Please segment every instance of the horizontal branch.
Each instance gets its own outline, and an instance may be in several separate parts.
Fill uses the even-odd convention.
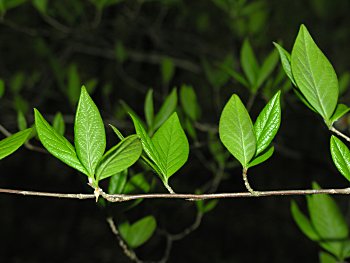
[[[121,194],[111,195],[106,193],[101,190],[99,195],[105,199],[110,202],[122,202],[139,199],[183,199],[191,201],[214,199],[222,199],[256,197],[283,196],[321,194],[344,195],[350,195],[350,188],[344,188],[342,189],[328,189],[310,190],[312,189],[304,190],[287,190],[265,191],[258,191],[256,196],[248,192],[226,193],[202,194],[170,194],[164,193],[143,194],[127,195]],[[55,193],[44,192],[28,191],[5,189],[0,188],[0,193],[11,194],[23,195],[28,196],[36,196],[57,198],[80,199],[95,199],[97,194],[77,194]]]

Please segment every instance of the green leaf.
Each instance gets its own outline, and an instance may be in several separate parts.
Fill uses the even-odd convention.
[[[241,50],[240,59],[242,68],[248,80],[251,87],[255,86],[256,83],[259,70],[259,65],[257,61],[253,50],[248,40],[249,39],[246,39],[243,44]]]
[[[346,72],[342,74],[339,78],[339,95],[342,95],[348,90],[350,82],[350,72]]]
[[[219,200],[215,199],[217,200],[211,200],[206,203],[203,208],[203,213],[207,213],[214,209],[217,205]]]
[[[75,118],[74,131],[74,141],[77,155],[80,161],[86,169],[88,173],[89,177],[93,177],[95,173],[95,169],[105,150],[106,144],[106,139],[104,125],[98,109],[97,107],[87,92],[84,86],[81,89],[81,93],[79,101]]]
[[[161,163],[159,155],[151,139],[148,135],[145,129],[140,121],[137,117],[132,114],[130,114],[131,117],[133,121],[136,133],[140,137],[142,146],[146,154],[151,160],[155,165],[156,167],[152,166],[152,167],[157,173],[157,174],[161,176],[161,175],[165,174],[165,172],[164,168]]]
[[[47,7],[48,1],[46,0],[32,0],[32,2],[35,8],[40,12],[44,14],[47,12]]]
[[[174,75],[175,71],[175,67],[172,59],[167,57],[166,57],[162,59],[161,64],[161,68],[162,82],[164,85],[168,85],[169,81],[170,82]]]
[[[146,95],[144,107],[144,111],[147,124],[150,129],[152,129],[154,118],[154,111],[153,94],[153,89],[149,89]]]
[[[277,43],[273,42],[279,53],[282,65],[285,72],[288,77],[291,81],[294,86],[296,86],[296,83],[293,76],[291,66],[291,57],[289,53],[281,46]]]
[[[342,104],[338,104],[330,120],[330,126],[336,121],[340,119],[342,117],[347,113],[349,112],[350,108],[346,105]]]
[[[187,138],[183,129],[182,128],[176,112],[174,112],[170,117],[157,131],[152,138],[152,142],[158,154],[161,165],[163,169],[163,176],[166,181],[179,169],[184,165],[188,158],[189,152],[189,146]]]
[[[302,94],[298,88],[293,88],[293,90],[296,95],[302,102],[305,105],[311,110],[316,113],[317,113],[316,109],[314,109],[312,105],[307,101],[303,94]]]
[[[260,87],[271,74],[276,67],[278,60],[279,57],[277,52],[274,49],[267,57],[263,63],[259,71],[257,79],[257,82],[255,86],[256,90]]]
[[[244,86],[244,87],[249,88],[250,85],[249,84],[246,79],[245,79],[243,75],[242,75],[236,71],[225,65],[223,65],[222,68],[225,72],[238,82]]]
[[[336,74],[331,64],[315,43],[304,25],[302,25],[299,32],[292,51],[291,60],[292,72],[297,85],[302,93],[308,101],[325,120],[328,121],[332,115],[336,107],[338,99],[338,82]]]
[[[67,84],[66,94],[72,106],[76,104],[79,98],[80,89],[81,85],[81,82],[77,67],[77,65],[75,64],[70,64],[68,68],[67,76],[68,80],[68,86]]]
[[[294,200],[292,200],[291,205],[291,213],[293,217],[294,220],[298,226],[301,231],[310,239],[314,241],[318,241],[320,239],[319,238],[318,234],[309,220],[300,210],[297,204]]]
[[[146,179],[143,173],[140,173],[136,174],[129,179],[124,189],[124,194],[129,194],[142,191],[143,193],[147,193],[150,191],[151,187],[147,180]]]
[[[248,163],[253,157],[256,151],[256,138],[255,138],[253,125],[249,115],[245,107],[238,96],[234,94],[227,103],[224,108],[221,115],[219,125],[219,133],[221,141],[231,154],[241,163],[244,168],[247,168]]]
[[[308,196],[307,199],[308,208],[312,224],[323,242],[324,241],[331,246],[332,250],[331,252],[335,254],[336,256],[341,257],[342,251],[342,243],[348,236],[348,227],[344,217],[341,212],[334,199],[329,196],[330,195],[321,194],[317,195]],[[320,189],[320,187],[315,183],[313,183],[313,189]]]
[[[122,171],[115,174],[110,177],[110,179],[108,187],[108,193],[111,194],[122,194],[127,181],[127,178],[128,170],[126,169]]]
[[[339,139],[335,136],[333,135],[331,136],[330,145],[331,155],[334,163],[341,174],[349,181],[350,181],[350,152],[347,146]]]
[[[168,95],[156,116],[155,116],[153,129],[155,130],[159,128],[169,117],[175,110],[177,105],[177,91],[175,87],[170,94],[171,95]]]
[[[0,98],[2,98],[5,92],[5,83],[1,78],[0,80]]]
[[[262,153],[262,154],[255,157],[249,162],[248,167],[249,168],[250,168],[259,164],[266,161],[267,160],[272,156],[274,151],[274,147],[272,146]]]
[[[96,171],[96,177],[97,181],[107,178],[128,168],[136,162],[139,158],[142,152],[142,146],[139,139],[137,135],[131,135],[122,140],[122,141],[105,153],[98,165]]]
[[[52,124],[53,128],[61,135],[64,135],[65,131],[65,124],[62,114],[59,112],[57,112],[54,117]]]
[[[125,138],[119,130],[120,129],[118,129],[114,126],[111,124],[109,124],[109,125],[120,140],[123,140]]]
[[[34,109],[35,121],[36,129],[40,140],[45,148],[54,156],[66,164],[87,175],[89,174],[79,160],[76,153],[74,148],[68,140],[64,137],[55,131],[43,117],[38,110]]]
[[[120,233],[122,237],[128,245],[129,246],[134,249],[140,246],[150,239],[152,236],[156,228],[156,221],[154,217],[152,216],[147,216],[143,218],[134,223],[135,224],[130,225],[126,222],[118,226],[119,230]]]
[[[25,117],[22,111],[18,111],[17,114],[17,125],[20,131],[27,129],[27,122]]]
[[[254,125],[254,129],[256,140],[256,155],[257,155],[264,151],[268,147],[275,136],[279,128],[281,120],[281,116],[280,97],[281,92],[279,90],[263,109],[260,113]]]
[[[182,107],[185,113],[190,119],[195,121],[196,119],[197,121],[200,116],[200,107],[199,107],[196,94],[194,90],[191,86],[186,85],[182,85],[180,89],[180,99]]]
[[[30,135],[32,131],[32,128],[28,128],[28,129],[18,132],[0,141],[0,160],[1,160],[14,152],[21,146],[24,144]]]
[[[322,251],[319,253],[319,257],[320,263],[338,263],[338,260],[330,254]]]

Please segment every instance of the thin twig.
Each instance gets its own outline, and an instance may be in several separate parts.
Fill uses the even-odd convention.
[[[140,199],[180,199],[198,201],[198,200],[221,199],[246,198],[249,197],[263,197],[286,196],[291,196],[319,194],[344,195],[350,195],[350,186],[349,188],[333,189],[323,189],[315,190],[317,189],[297,190],[281,190],[263,191],[259,191],[259,196],[255,196],[249,192],[221,193],[207,194],[174,194],[164,193],[142,194],[129,195],[119,194],[111,195],[101,192],[100,196],[110,202],[123,202]],[[94,199],[96,198],[94,194],[76,194],[56,193],[29,191],[6,189],[0,188],[0,193],[23,195],[32,196],[37,196],[59,198],[82,199]]]
[[[107,219],[106,217],[107,222],[109,225],[112,232],[116,237],[118,241],[119,246],[121,247],[124,253],[128,258],[134,262],[138,263],[142,263],[142,261],[138,258],[133,250],[129,249],[129,248],[121,236],[116,226],[112,217],[108,217]]]
[[[338,130],[332,126],[331,128],[330,126],[330,131],[334,132],[334,133],[343,138],[347,141],[350,142],[350,138],[344,134],[342,133]]]
[[[196,216],[196,218],[192,225],[191,225],[185,229],[181,232],[177,234],[170,234],[170,237],[172,241],[177,241],[182,239],[197,229],[200,225],[202,221],[203,215],[203,213],[199,212],[198,212]]]
[[[243,168],[242,173],[244,183],[246,188],[251,194],[255,196],[259,196],[259,192],[253,190],[249,183],[248,179],[247,170],[246,168]]]

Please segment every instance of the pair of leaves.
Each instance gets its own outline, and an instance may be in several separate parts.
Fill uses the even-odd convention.
[[[32,132],[32,128],[28,128],[28,129],[23,130],[12,135],[0,141],[0,160],[6,157],[14,152],[21,146],[25,143],[30,136]]]
[[[140,155],[142,150],[141,145],[136,135],[127,137],[114,147],[104,154],[106,143],[105,131],[103,122],[97,107],[90,97],[85,88],[86,87],[82,87],[74,124],[74,146],[61,134],[52,127],[44,118],[39,111],[35,109],[35,120],[36,128],[39,138],[46,149],[54,156],[70,166],[85,174],[92,179],[96,180],[96,184],[100,180],[108,177],[127,168],[136,162]]]
[[[182,128],[176,112],[174,112],[162,125],[151,138],[146,131],[139,119],[135,116],[131,114],[132,119],[135,127],[136,132],[140,138],[144,150],[151,161],[147,163],[161,176],[163,183],[167,184],[169,177],[184,165],[188,158],[189,150],[189,146],[187,138]]]
[[[243,85],[249,88],[254,95],[271,74],[275,68],[277,64],[278,60],[278,52],[273,51],[266,57],[263,63],[260,67],[253,50],[248,40],[246,39],[243,44],[241,50],[240,59],[243,71],[246,77],[246,79],[238,73],[233,71],[229,71],[234,74],[229,74]]]
[[[127,243],[130,248],[134,249],[140,246],[149,240],[152,236],[153,235],[157,225],[155,218],[152,216],[147,216],[137,221],[131,225],[127,222],[124,222],[118,226],[118,227],[120,234],[125,242]]]
[[[280,92],[277,92],[260,113],[254,125],[252,122],[248,112],[238,96],[234,94],[225,106],[221,115],[219,126],[219,134],[222,142],[229,151],[241,164],[244,168],[248,168],[263,162],[272,156],[274,147],[270,145],[278,130],[280,125],[281,119],[280,96]]]
[[[348,107],[338,103],[339,85],[337,77],[333,67],[329,61],[315,43],[305,26],[301,25],[298,35],[295,41],[291,55],[279,45],[274,43],[279,53],[284,70],[291,81],[297,88],[296,92],[298,96],[308,107],[322,116],[328,127],[332,126],[333,122],[341,117],[350,110]]]
[[[300,210],[297,204],[293,201],[291,204],[291,210],[293,218],[302,232],[310,239],[318,243],[324,249],[336,256],[338,260],[342,260],[345,258],[350,256],[349,250],[350,244],[348,237],[349,230],[345,219],[335,201],[328,195],[324,194],[320,195],[307,196],[307,202],[310,219],[305,216]],[[319,185],[313,182],[313,189],[320,189]]]
[[[176,88],[174,88],[171,93],[167,96],[159,111],[155,116],[154,111],[153,92],[152,88],[147,92],[145,100],[144,109],[145,116],[149,132],[149,134],[153,134],[153,132],[159,128],[169,117],[175,110],[177,105],[177,92]],[[134,116],[138,116],[134,113],[133,114]]]

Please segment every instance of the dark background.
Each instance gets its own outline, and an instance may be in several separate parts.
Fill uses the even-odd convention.
[[[90,83],[94,88],[91,94],[106,121],[114,123],[126,133],[132,132],[131,124],[119,101],[123,100],[142,116],[144,97],[148,88],[153,87],[155,91],[155,102],[158,107],[171,88],[186,83],[193,86],[197,94],[202,113],[199,123],[217,125],[222,107],[232,93],[238,93],[244,102],[248,101],[249,92],[238,83],[229,78],[220,85],[209,80],[203,65],[204,60],[214,68],[229,54],[233,57],[232,66],[240,72],[239,52],[244,39],[248,37],[260,61],[273,49],[272,41],[279,41],[290,51],[301,22],[305,23],[319,46],[330,60],[340,76],[350,68],[349,50],[350,34],[349,2],[341,0],[303,1],[267,0],[255,1],[223,0],[183,1],[179,0],[155,1],[139,0],[119,1],[99,11],[93,1],[50,0],[45,11],[37,10],[30,1],[8,1],[8,8],[0,20],[0,77],[6,84],[5,94],[0,100],[0,123],[12,132],[17,131],[17,113],[23,112],[30,125],[33,121],[32,108],[36,107],[48,118],[60,110],[67,120],[67,137],[72,139],[72,117],[75,111],[75,101],[66,94],[69,83],[69,72],[76,70],[79,76],[78,85]],[[105,211],[92,201],[66,200],[8,195],[0,196],[0,262],[127,262],[105,220]],[[199,229],[180,241],[175,242],[168,262],[317,262],[319,248],[302,234],[292,220],[289,210],[291,197],[265,197],[244,199],[222,200],[213,211],[205,215]],[[347,187],[347,181],[334,169],[329,152],[329,132],[321,119],[296,100],[293,91],[283,93],[282,125],[276,139],[276,151],[272,159],[250,171],[250,182],[256,190],[310,188],[311,182],[316,181],[323,187]],[[23,148],[0,163],[0,184],[2,188],[74,193],[90,193],[85,176],[77,173],[49,155],[33,152]],[[176,234],[194,221],[196,211],[195,204],[174,200],[147,200],[122,215],[133,221],[149,213],[155,216],[160,227]],[[213,174],[205,168],[198,155],[191,152],[188,163],[169,180],[176,192],[192,192],[213,178]],[[158,260],[163,254],[165,245],[164,238],[156,233],[148,243],[136,250],[141,259]],[[227,168],[217,192],[245,191],[238,168]],[[160,66],[164,57],[176,58],[174,75],[169,84],[162,83]],[[200,150],[207,162],[215,162],[206,145],[207,133],[197,130],[198,138],[205,145]],[[265,102],[264,97],[259,93],[251,112],[254,119]],[[347,219],[349,202],[343,197],[336,197]],[[166,192],[158,181],[152,192]],[[340,101],[349,103],[349,93],[345,92]],[[125,53],[116,55],[116,46],[124,47]],[[305,211],[305,199],[296,198]],[[347,120],[340,127],[347,133]]]

